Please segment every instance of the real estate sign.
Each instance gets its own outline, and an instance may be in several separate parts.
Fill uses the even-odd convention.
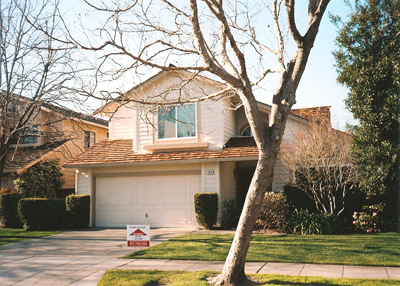
[[[150,245],[150,226],[148,225],[127,225],[127,246],[130,247],[149,247]]]

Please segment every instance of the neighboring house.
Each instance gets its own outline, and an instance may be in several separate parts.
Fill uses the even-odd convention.
[[[234,200],[239,207],[243,205],[245,196],[258,159],[258,152],[242,107],[235,109],[228,99],[220,100],[211,99],[183,105],[167,104],[175,101],[199,98],[216,93],[225,87],[223,84],[203,77],[192,78],[192,74],[185,72],[172,72],[162,71],[131,90],[125,95],[103,107],[101,112],[112,116],[109,125],[109,140],[100,142],[67,163],[65,167],[76,169],[76,194],[87,194],[91,195],[91,226],[112,227],[123,227],[129,224],[148,224],[154,227],[191,227],[196,225],[193,201],[194,194],[198,192],[217,192],[219,197],[219,218],[224,200]],[[277,161],[272,187],[272,191],[280,191],[288,181],[282,162]],[[291,130],[309,123],[308,119],[292,114],[288,118],[285,140],[291,139]],[[259,102],[259,109],[267,125],[272,106]],[[143,97],[166,101],[164,106],[140,105]],[[132,99],[136,102],[123,101],[127,98]],[[309,109],[301,109],[309,114]],[[315,113],[320,108],[314,108]]]
[[[72,158],[98,142],[107,138],[108,132],[108,124],[105,120],[83,114],[47,103],[42,103],[34,113],[36,115],[29,121],[29,127],[24,128],[14,136],[11,139],[10,149],[7,155],[5,168],[1,181],[1,188],[14,188],[14,179],[25,172],[29,168],[38,162],[56,158],[60,159],[60,166]],[[63,169],[64,177],[66,181],[62,189],[58,192],[61,196],[74,193],[75,187],[75,175],[72,169]],[[15,110],[10,110],[9,116],[15,115],[27,99],[19,96],[20,100],[14,104]],[[14,126],[9,126],[10,133]]]

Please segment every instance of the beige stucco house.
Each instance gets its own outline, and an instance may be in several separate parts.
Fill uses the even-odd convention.
[[[54,159],[59,159],[61,166],[74,157],[97,142],[106,139],[108,135],[108,124],[106,120],[101,119],[47,103],[44,103],[37,107],[34,117],[30,120],[29,127],[25,128],[15,136],[11,138],[10,150],[7,155],[6,162],[3,174],[1,178],[1,188],[14,188],[14,180],[32,166],[39,162]],[[61,197],[75,192],[75,172],[71,169],[62,169],[66,182],[62,188],[56,193]],[[18,96],[18,102],[14,104],[16,110],[10,111],[16,113],[21,109],[28,99]],[[12,129],[13,125],[8,127]]]
[[[217,93],[224,88],[223,84],[204,77],[193,78],[189,73],[163,71],[129,91],[125,96],[101,108],[102,113],[111,116],[109,127],[109,140],[100,142],[67,163],[65,167],[76,169],[76,194],[87,194],[91,195],[91,226],[108,227],[124,227],[128,224],[148,224],[154,227],[192,227],[196,225],[193,201],[193,195],[198,192],[215,192],[219,194],[220,213],[225,200],[234,200],[238,206],[242,205],[256,162],[258,153],[242,108],[230,108],[234,98],[221,100],[215,98],[181,105],[175,103],[180,100],[184,102]],[[288,181],[282,163],[277,161],[272,189],[279,192]],[[292,130],[309,123],[308,119],[292,114],[289,118],[284,140],[290,139]],[[259,109],[267,124],[272,106],[259,102]],[[140,103],[143,97],[157,101],[163,100],[167,105],[144,105]],[[326,108],[313,110],[317,113],[326,114]],[[123,101],[127,98],[135,102]]]

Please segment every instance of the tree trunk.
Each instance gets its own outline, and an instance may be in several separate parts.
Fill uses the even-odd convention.
[[[261,151],[255,172],[251,182],[244,206],[241,214],[240,219],[231,248],[225,263],[222,274],[212,282],[218,285],[240,285],[246,278],[244,269],[247,253],[249,247],[253,229],[262,205],[263,199],[268,186],[272,183],[274,165],[276,160],[276,155],[271,152],[265,152]]]

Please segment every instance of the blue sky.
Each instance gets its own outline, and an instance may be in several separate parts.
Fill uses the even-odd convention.
[[[336,49],[335,43],[335,39],[337,35],[337,29],[326,14],[323,18],[319,32],[308,62],[305,72],[297,92],[297,103],[294,108],[317,106],[332,106],[331,110],[333,119],[333,123],[336,123],[340,129],[344,129],[346,123],[354,123],[351,113],[345,109],[344,99],[347,97],[348,89],[336,82],[337,74],[336,70],[334,66],[335,62],[332,51]],[[335,15],[338,15],[345,19],[351,10],[345,5],[343,0],[332,0],[328,7],[328,11]]]
[[[334,66],[335,62],[332,52],[336,48],[335,44],[335,40],[337,33],[337,29],[328,17],[328,12],[346,18],[350,11],[343,0],[331,0],[323,19],[321,25],[316,41],[310,55],[307,66],[297,92],[297,103],[294,108],[325,106],[331,106],[332,120],[335,127],[344,130],[346,123],[354,123],[351,113],[345,108],[344,99],[347,97],[348,89],[336,82],[337,74]],[[78,14],[88,8],[79,0],[75,0],[73,6],[69,6],[71,13]],[[268,91],[258,93],[257,99],[268,104],[272,103],[272,89]],[[307,0],[296,0],[299,8],[297,12],[307,19]],[[268,88],[268,81],[264,84]],[[87,23],[90,25],[94,23]]]

